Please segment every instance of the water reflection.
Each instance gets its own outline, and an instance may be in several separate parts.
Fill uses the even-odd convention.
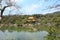
[[[45,38],[44,37],[49,33],[45,31],[35,32],[18,32],[16,31],[10,32],[7,30],[4,32],[0,31],[0,40],[45,40]]]

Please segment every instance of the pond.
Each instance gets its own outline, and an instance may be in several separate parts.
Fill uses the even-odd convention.
[[[36,32],[18,32],[16,31],[10,32],[7,30],[3,32],[1,30],[0,33],[0,40],[45,40],[45,36],[47,36],[48,32],[44,31]]]

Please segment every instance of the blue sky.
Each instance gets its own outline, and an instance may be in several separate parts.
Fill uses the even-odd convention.
[[[15,0],[16,4],[21,7],[20,12],[24,14],[28,14],[26,15],[31,14],[29,15],[34,14],[42,14],[51,13],[56,11],[60,11],[60,6],[57,8],[55,8],[49,9],[49,6],[54,6],[58,4],[60,4],[60,0]],[[10,9],[8,8],[7,8],[4,13],[4,15],[10,14],[9,13],[9,11],[6,11]],[[15,12],[11,12],[11,14],[17,14],[15,11],[17,10],[13,11]],[[4,4],[4,3],[3,2],[3,4]],[[47,10],[44,10],[45,9]]]

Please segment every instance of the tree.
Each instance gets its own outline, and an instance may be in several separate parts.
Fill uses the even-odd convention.
[[[50,9],[48,10],[55,9],[60,9],[60,3],[58,3],[60,0],[56,0],[53,4],[54,5],[50,5],[46,8],[42,10],[47,10]],[[53,1],[51,0],[44,0],[45,2],[49,1]]]
[[[0,0],[0,21],[2,18],[3,13],[7,7],[13,7],[17,9],[21,8],[17,5],[16,4],[15,0]],[[4,1],[6,5],[7,6],[4,6],[2,9],[2,5],[5,5],[3,4],[2,3],[2,1]],[[10,12],[11,12],[11,11],[10,10]]]

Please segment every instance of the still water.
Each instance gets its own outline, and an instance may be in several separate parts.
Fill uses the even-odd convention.
[[[0,40],[45,40],[45,36],[47,36],[48,32],[44,31],[36,32],[18,32],[16,31],[10,32],[7,30],[4,32],[0,31]]]

